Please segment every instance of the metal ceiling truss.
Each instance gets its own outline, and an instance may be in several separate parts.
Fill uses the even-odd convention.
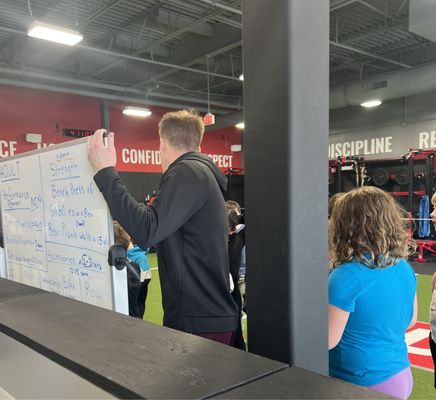
[[[147,45],[137,50],[133,54],[133,56],[138,56],[144,53],[154,47],[165,43],[170,40],[175,38],[179,36],[183,33],[187,32],[218,15],[219,15],[224,11],[220,10],[216,10],[189,24],[179,29],[174,32],[164,36],[155,42],[149,45]],[[125,61],[119,60],[95,71],[90,74],[88,74],[88,78],[91,78],[97,75],[101,75],[102,73],[106,72],[115,67],[120,65]]]
[[[101,0],[97,1],[31,0],[34,15],[38,20],[49,23],[77,21],[77,27],[85,36],[85,42],[72,49],[28,38],[24,29],[32,20],[27,7],[27,0],[0,0],[0,66],[1,82],[23,86],[27,84],[36,87],[87,95],[109,99],[143,102],[145,91],[154,102],[200,106],[206,104],[206,59],[210,61],[210,96],[215,110],[238,109],[242,98],[242,84],[237,78],[242,71],[241,48],[241,0]],[[331,82],[341,84],[353,79],[363,79],[380,71],[391,72],[401,69],[406,70],[432,60],[434,44],[408,31],[408,0],[331,0],[330,65]],[[426,45],[427,51],[421,50]]]

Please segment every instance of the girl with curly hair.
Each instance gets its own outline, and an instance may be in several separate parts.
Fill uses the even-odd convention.
[[[341,195],[335,203],[329,223],[329,252],[332,271],[329,277],[329,303],[328,307],[329,323],[330,376],[337,378],[406,400],[412,391],[413,382],[405,339],[405,331],[414,325],[417,317],[416,280],[415,274],[406,257],[414,251],[415,243],[407,232],[400,207],[390,195],[375,187],[362,187]]]

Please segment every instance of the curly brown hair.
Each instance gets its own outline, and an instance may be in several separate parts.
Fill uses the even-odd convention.
[[[113,220],[114,237],[114,241],[116,245],[120,245],[128,249],[131,242],[131,239],[129,235],[124,229],[118,222],[118,221]]]
[[[334,267],[345,262],[355,259],[372,268],[382,268],[391,266],[397,262],[399,258],[406,258],[416,249],[416,244],[407,232],[404,216],[404,212],[393,198],[381,189],[367,186],[353,190],[340,196],[335,203],[329,223],[329,247],[330,265]]]
[[[340,193],[336,193],[329,199],[328,208],[328,217],[330,218],[333,209],[338,199],[345,193],[342,192],[338,192]]]

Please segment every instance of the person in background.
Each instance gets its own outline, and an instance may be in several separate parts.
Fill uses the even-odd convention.
[[[239,317],[238,326],[235,334],[233,346],[242,350],[246,350],[246,345],[243,337],[241,320],[242,316],[242,298],[239,286],[240,278],[239,272],[240,270],[242,253],[245,242],[244,237],[241,231],[237,232],[237,227],[239,224],[239,216],[235,209],[231,209],[228,211],[229,225],[229,241],[228,245],[229,249],[229,261],[231,277],[234,283],[234,287],[232,291],[232,296],[238,307]]]
[[[232,240],[229,244],[230,268],[234,270],[240,253],[239,279],[237,282],[238,288],[242,299],[241,306],[242,310],[246,313],[246,258],[245,235],[245,223],[241,207],[238,202],[231,200],[226,200],[226,206],[229,216],[232,209],[237,216],[236,225],[231,234],[232,237],[237,237],[237,240]],[[240,250],[240,246],[242,243],[242,250]],[[235,277],[235,274],[231,275]],[[229,223],[231,224],[230,218]]]
[[[331,196],[328,201],[328,218],[330,219],[333,209],[334,208],[337,201],[344,193],[340,192],[338,193],[336,193]],[[330,262],[330,259],[331,257],[329,253],[328,258],[329,256],[329,261],[328,265],[329,271],[333,270]]]
[[[436,271],[433,275],[431,280],[432,298],[430,306],[430,324],[429,345],[431,352],[432,357],[434,366],[434,386],[436,390]],[[430,215],[434,225],[436,226],[436,193],[431,197],[431,202],[433,207],[433,211]]]
[[[138,297],[140,289],[140,267],[132,260],[131,264],[134,269],[136,273],[131,270],[127,268],[128,299],[129,307],[129,315],[133,317],[142,319],[141,310],[140,306],[138,302]],[[113,221],[114,235],[114,243],[123,247],[128,251],[128,249],[133,247],[130,236],[117,221]]]
[[[240,217],[242,215],[241,211],[241,207],[239,203],[233,200],[227,200],[225,204],[228,211],[230,210],[234,210]]]
[[[223,196],[227,187],[226,177],[207,156],[199,153],[204,131],[203,118],[192,112],[185,110],[165,114],[159,124],[160,147],[163,175],[155,200],[149,206],[137,202],[122,182],[115,169],[116,155],[113,132],[108,133],[108,147],[103,144],[104,129],[100,129],[88,138],[88,158],[95,172],[94,181],[106,200],[113,218],[118,220],[140,248],[147,248],[156,243],[164,316],[164,326],[197,335],[229,345],[238,324],[238,310],[229,290],[228,219]]]
[[[148,256],[149,249],[142,249],[138,246],[131,242],[127,250],[127,256],[129,260],[136,264],[140,267],[140,281],[137,299],[140,315],[142,319],[144,317],[146,301],[148,292],[148,286],[150,282],[152,277],[151,272]]]
[[[337,201],[344,193],[341,192],[333,194],[329,199],[328,206],[328,217],[330,218],[333,209]]]
[[[412,391],[413,382],[405,339],[405,331],[415,324],[417,316],[416,281],[415,273],[406,259],[414,250],[416,246],[412,239],[408,236],[402,219],[403,213],[399,206],[390,195],[375,187],[363,187],[344,194],[338,198],[333,208],[329,224],[329,240],[331,271],[328,282],[329,296],[328,315],[329,327],[328,331],[330,375],[334,377],[396,397],[406,399]]]
[[[434,366],[434,386],[436,390],[436,271],[432,277],[431,283],[432,291],[432,298],[430,306],[430,324],[429,345],[430,349]]]

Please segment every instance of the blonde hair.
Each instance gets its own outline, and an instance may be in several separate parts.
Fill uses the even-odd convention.
[[[238,202],[237,202],[233,200],[228,200],[225,202],[228,213],[233,210],[236,211],[237,214],[241,214],[241,207]]]
[[[401,258],[406,258],[416,249],[416,244],[407,232],[405,220],[403,220],[404,212],[393,198],[388,194],[380,189],[373,187],[361,187],[339,196],[335,202],[329,222],[329,250],[330,262],[332,267],[354,259],[372,268],[382,268],[394,265]]]
[[[159,124],[159,133],[161,138],[165,139],[174,147],[178,149],[196,151],[200,145],[204,134],[204,124],[202,119],[196,112],[185,110],[166,113],[162,118]]]

